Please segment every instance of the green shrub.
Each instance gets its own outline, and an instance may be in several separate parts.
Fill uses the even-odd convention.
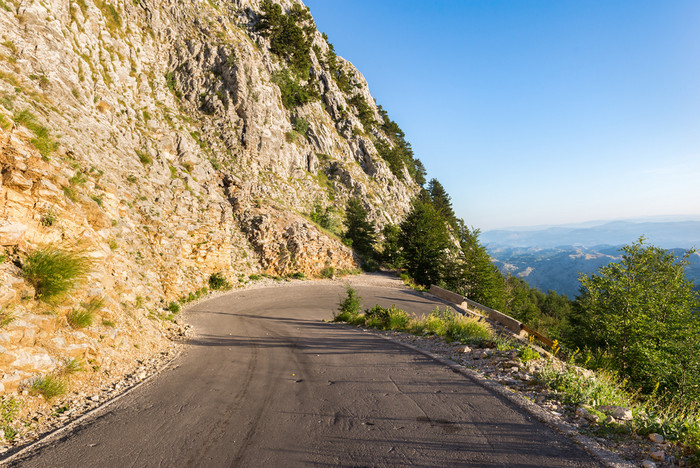
[[[166,85],[171,92],[178,98],[182,98],[182,93],[178,90],[176,84],[177,86],[175,75],[173,71],[165,73],[165,77],[166,81]]]
[[[231,289],[231,285],[226,278],[221,272],[217,272],[210,275],[208,282],[209,286],[213,290],[227,290]]]
[[[356,290],[348,286],[346,290],[346,297],[339,303],[338,312],[334,317],[333,321],[348,322],[353,316],[357,316],[359,313],[361,305],[361,299]]]
[[[264,0],[261,4],[261,13],[259,22],[255,26],[255,30],[265,36],[270,38],[270,50],[279,57],[287,62],[298,76],[304,78],[308,77],[310,65],[311,36],[315,28],[303,26],[304,22],[314,23],[307,9],[299,5],[294,5],[290,10],[289,14],[285,14],[281,6],[268,0]]]
[[[88,327],[92,324],[94,316],[94,312],[89,310],[82,310],[74,309],[69,312],[67,316],[67,320],[70,326],[74,328],[84,328]]]
[[[461,315],[456,316],[451,320],[447,321],[447,325],[445,333],[445,337],[448,342],[454,341],[480,343],[491,340],[492,334],[486,326],[473,319],[468,318]]]
[[[335,234],[340,234],[340,223],[338,218],[336,215],[336,209],[332,206],[322,207],[321,202],[316,202],[313,207],[313,211],[309,213],[309,218],[323,228]]]
[[[84,279],[90,271],[91,261],[79,252],[71,252],[48,246],[34,252],[26,258],[22,267],[23,274],[29,283],[34,286],[36,293],[36,298],[44,302],[55,303],[61,299]]]
[[[166,308],[166,310],[174,314],[176,314],[180,312],[181,308],[180,304],[178,302],[174,301],[169,303],[169,304]]]
[[[539,360],[541,357],[539,353],[536,350],[529,346],[525,346],[519,350],[518,355],[520,359],[524,364],[530,361]]]
[[[145,152],[140,150],[136,150],[136,154],[143,165],[147,165],[152,164],[153,161],[151,157]]]
[[[0,400],[0,428],[4,433],[5,440],[11,440],[16,436],[17,432],[11,425],[19,410],[20,402],[12,397],[7,397],[3,396]]]
[[[272,80],[279,87],[283,105],[288,109],[293,109],[313,100],[318,99],[318,94],[315,89],[308,85],[301,85],[292,77],[288,70],[285,69],[273,75]]]
[[[334,277],[335,275],[335,268],[332,266],[328,266],[321,270],[320,275],[322,278],[326,278],[329,279]]]
[[[306,278],[305,274],[301,272],[296,272],[289,275],[290,278],[295,279],[300,279],[298,280],[304,279]]]
[[[292,124],[294,131],[303,136],[305,136],[309,128],[309,121],[302,117],[296,117],[292,119]]]
[[[405,331],[407,328],[410,321],[409,315],[404,311],[395,307],[395,305],[386,308],[376,305],[369,309],[365,310],[365,325],[374,328]]]
[[[41,218],[41,222],[42,226],[46,227],[50,227],[54,224],[55,224],[57,217],[52,209],[49,209],[47,213],[43,214]]]
[[[584,375],[576,371],[572,366],[563,371],[557,369],[550,365],[545,367],[542,371],[538,372],[536,376],[544,385],[558,392],[565,403],[573,405],[590,405],[597,408],[602,405],[612,405],[630,407],[634,400],[624,389],[614,374],[602,372],[592,377]]]
[[[371,308],[365,309],[364,313],[365,317],[365,323],[368,327],[377,328],[385,328],[389,321],[389,314],[388,309],[384,308],[377,304]]]
[[[377,123],[374,117],[374,113],[371,108],[367,102],[361,94],[356,94],[351,97],[348,102],[356,108],[358,113],[358,117],[366,131],[368,131]]]
[[[300,134],[293,130],[285,133],[285,140],[289,143],[294,143],[296,142],[299,135]]]
[[[338,312],[334,316],[333,321],[338,322],[343,322],[355,325],[365,325],[365,315],[360,312],[360,308],[361,298],[354,289],[348,287],[346,296],[339,304]]]
[[[30,391],[31,394],[36,395],[42,395],[46,400],[50,400],[57,396],[65,394],[67,390],[68,384],[66,380],[57,376],[49,374],[43,377],[36,378],[33,382]]]

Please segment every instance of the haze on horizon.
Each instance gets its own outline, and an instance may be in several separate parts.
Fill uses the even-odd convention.
[[[373,95],[405,132],[431,178],[436,177],[451,194],[455,211],[468,225],[486,230],[514,226],[551,225],[665,215],[695,217],[700,214],[700,88],[700,2],[689,0],[674,1],[569,2],[476,0],[472,1],[368,0],[306,0],[319,29],[327,33],[338,54],[354,63],[366,77]]]

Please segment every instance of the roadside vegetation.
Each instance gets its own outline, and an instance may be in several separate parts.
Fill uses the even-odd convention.
[[[686,454],[691,454],[691,459],[700,463],[700,404],[696,401],[686,401],[656,392],[651,395],[646,395],[630,385],[628,380],[620,378],[619,373],[608,370],[589,371],[580,366],[578,352],[568,357],[568,362],[562,362],[551,356],[544,356],[532,347],[499,334],[483,323],[447,309],[441,310],[437,308],[427,316],[415,317],[392,305],[387,308],[376,305],[370,308],[362,309],[362,299],[354,288],[348,287],[345,296],[340,302],[333,321],[363,327],[404,332],[420,336],[440,336],[447,342],[456,342],[476,347],[495,348],[502,350],[516,349],[519,360],[524,364],[533,361],[541,363],[534,377],[541,388],[553,391],[559,401],[576,409],[577,413],[596,423],[588,428],[594,434],[605,437],[617,434],[636,434],[644,436],[654,433],[662,435],[666,440],[682,443]],[[612,418],[609,412],[621,409],[630,414],[628,418]],[[556,341],[551,355],[559,354],[560,349]]]
[[[487,324],[455,312],[448,308],[443,310],[436,308],[428,316],[415,317],[393,305],[387,308],[377,305],[363,310],[361,306],[361,298],[353,288],[347,287],[346,296],[339,304],[338,311],[334,316],[334,321],[384,330],[389,330],[405,332],[417,335],[433,335],[442,337],[448,342],[458,342],[466,344],[495,346],[499,344],[503,347],[514,348],[518,345],[498,336]]]
[[[3,395],[0,399],[0,431],[2,431],[5,440],[10,440],[14,439],[18,432],[13,424],[20,407],[20,402],[16,399],[12,397]]]
[[[231,284],[228,281],[224,275],[220,271],[215,273],[211,274],[208,280],[209,288],[212,290],[228,290],[232,288]]]
[[[44,376],[36,378],[31,384],[30,393],[34,395],[40,395],[49,401],[58,396],[65,394],[68,388],[68,383],[66,379],[60,376],[49,374]]]

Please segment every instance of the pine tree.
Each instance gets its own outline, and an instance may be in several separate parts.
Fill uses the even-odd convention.
[[[382,229],[382,234],[384,238],[382,245],[381,261],[390,267],[399,268],[402,264],[402,257],[400,243],[399,239],[400,235],[400,228],[397,226],[392,224],[388,224]]]
[[[406,269],[411,277],[419,284],[426,286],[439,283],[443,279],[450,241],[444,219],[431,203],[426,203],[416,199],[413,203],[411,211],[400,226],[401,230],[399,241],[402,249]]]
[[[457,222],[460,246],[463,257],[463,266],[461,270],[462,281],[465,295],[472,300],[495,309],[502,309],[505,304],[506,291],[504,278],[498,269],[493,263],[485,247],[480,244],[478,237],[480,232],[477,228],[470,230],[460,218]]]
[[[347,203],[345,216],[346,220],[346,230],[344,237],[351,242],[352,247],[357,253],[366,258],[373,258],[375,254],[376,232],[376,227],[374,222],[368,220],[368,213],[358,198],[350,198]]]
[[[456,217],[452,207],[451,198],[440,182],[434,178],[429,181],[427,189],[433,205],[440,215],[455,228],[456,226]]]

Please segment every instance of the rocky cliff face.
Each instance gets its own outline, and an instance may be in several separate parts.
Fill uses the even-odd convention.
[[[390,167],[377,151],[397,143],[385,129],[386,115],[375,105],[362,74],[334,53],[299,1],[215,0],[184,2],[169,0],[0,0],[0,319],[0,393],[22,392],[38,377],[58,372],[69,358],[77,359],[95,376],[82,378],[84,386],[125,372],[131,363],[166,346],[168,333],[178,333],[163,308],[169,302],[205,287],[211,274],[220,272],[235,284],[253,274],[318,276],[325,269],[348,270],[358,268],[352,252],[331,233],[310,220],[310,213],[323,213],[336,230],[348,197],[360,197],[379,226],[400,221],[418,187],[406,167]],[[82,252],[93,261],[88,278],[59,303],[38,303],[21,269],[28,255],[44,246]],[[278,23],[263,29],[260,20],[276,20],[302,35],[308,74],[293,68],[295,56],[285,54],[273,32]],[[86,304],[98,304],[93,324],[81,329],[69,324],[68,315]]]

